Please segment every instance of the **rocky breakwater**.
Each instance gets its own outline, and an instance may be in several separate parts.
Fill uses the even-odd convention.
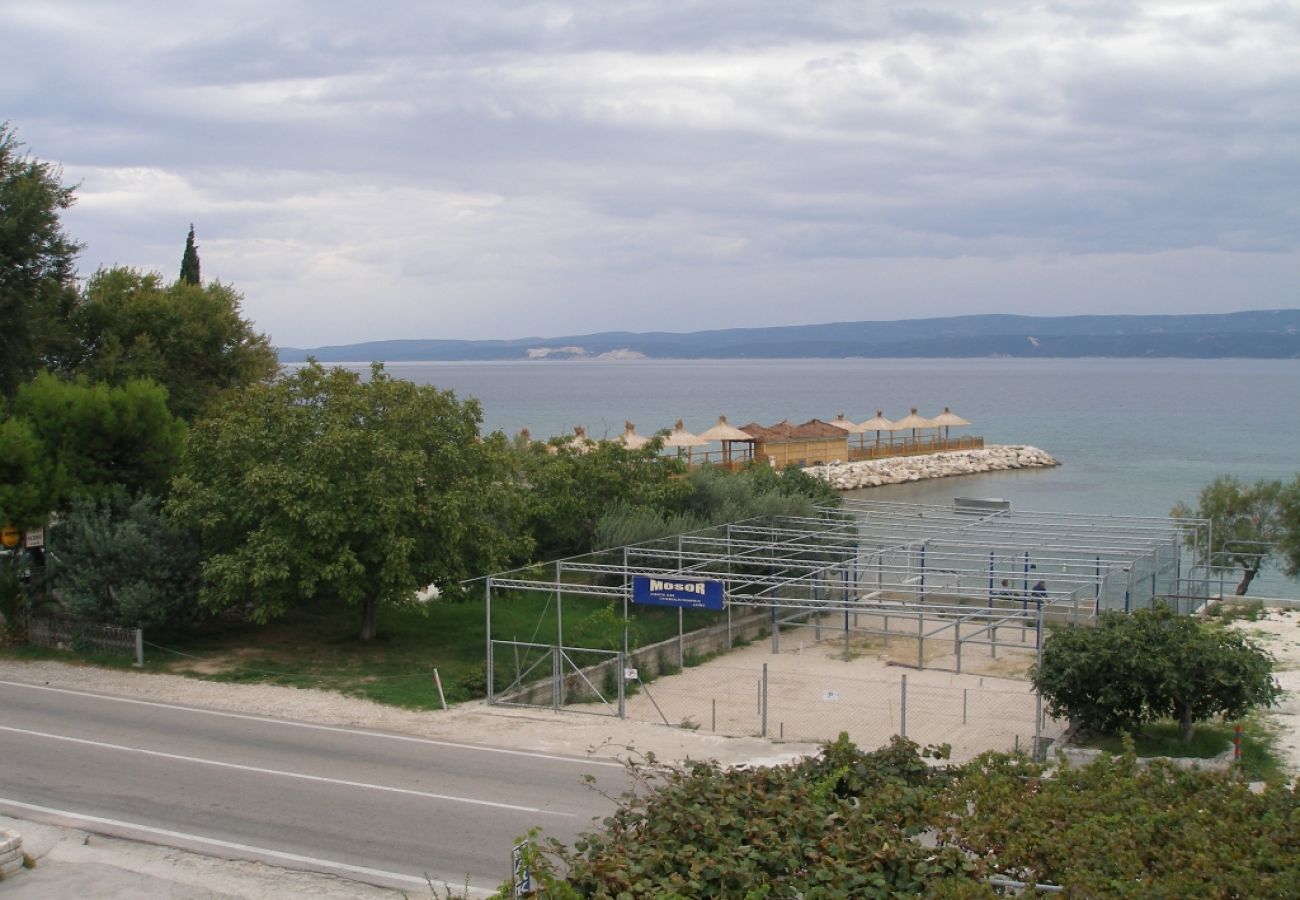
[[[809,467],[806,471],[829,482],[837,490],[845,491],[928,479],[1015,469],[1059,466],[1058,461],[1045,451],[1031,446],[994,445],[979,449],[880,459]]]

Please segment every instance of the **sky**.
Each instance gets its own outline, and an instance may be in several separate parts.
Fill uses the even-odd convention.
[[[244,296],[243,312],[279,346],[311,347],[396,338],[476,339],[898,319],[997,312],[1040,315],[1207,312],[1298,307],[1300,298],[1300,1],[812,2],[749,0],[605,2],[149,2],[0,0],[0,112],[34,156],[58,163],[79,198],[63,222],[83,248],[81,274],[117,264],[176,274],[190,223],[195,225],[204,277],[231,284]]]

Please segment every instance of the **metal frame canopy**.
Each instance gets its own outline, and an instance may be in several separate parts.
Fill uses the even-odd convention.
[[[720,582],[729,617],[731,607],[769,609],[775,627],[780,609],[795,617],[886,611],[892,617],[965,619],[994,609],[1000,617],[1041,629],[1042,621],[1079,621],[1109,609],[1131,610],[1167,598],[1179,606],[1208,596],[1210,575],[1185,566],[1184,553],[1190,548],[1192,559],[1209,542],[1206,520],[1016,511],[1003,501],[956,501],[951,507],[848,499],[838,507],[817,508],[811,517],[785,516],[736,522],[489,576],[486,580],[487,652],[489,674],[493,667],[493,594],[503,592],[543,592],[556,602],[554,638],[542,638],[561,655],[566,649],[563,627],[563,600],[569,596],[600,598],[623,605],[623,653],[636,577]]]

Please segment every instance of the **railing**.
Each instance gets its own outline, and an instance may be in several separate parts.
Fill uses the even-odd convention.
[[[950,438],[905,438],[886,440],[879,443],[848,444],[848,461],[856,461],[928,454],[942,452],[981,449],[985,447],[985,438],[978,436],[965,436]],[[694,468],[706,464],[732,470],[739,469],[751,462],[753,457],[748,445],[743,445],[739,448],[734,447],[726,455],[720,450],[695,451],[682,457]]]
[[[906,438],[896,441],[887,441],[875,444],[849,445],[849,460],[854,461],[918,455],[940,452],[981,449],[985,446],[985,438],[977,436],[965,436],[957,438]]]

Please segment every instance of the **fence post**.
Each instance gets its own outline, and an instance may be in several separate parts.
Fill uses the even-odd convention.
[[[902,673],[901,680],[900,724],[900,735],[905,738],[907,735],[906,712],[907,704],[907,675]]]
[[[135,667],[143,667],[144,663],[143,634],[142,629],[134,628],[134,635]]]
[[[623,652],[618,654],[618,658],[617,662],[618,668],[617,674],[618,686],[618,714],[620,719],[625,718],[625,697],[626,671],[628,659],[627,653]]]
[[[1040,762],[1045,755],[1042,744],[1042,724],[1043,720],[1042,709],[1042,694],[1035,690],[1035,728],[1033,758],[1035,762]]]
[[[682,607],[678,607],[678,669],[684,669],[684,613]]]
[[[761,698],[761,736],[766,738],[767,732],[768,708],[768,663],[763,664],[760,694]]]
[[[962,724],[965,725],[968,723],[968,688],[963,688],[963,703]]]

